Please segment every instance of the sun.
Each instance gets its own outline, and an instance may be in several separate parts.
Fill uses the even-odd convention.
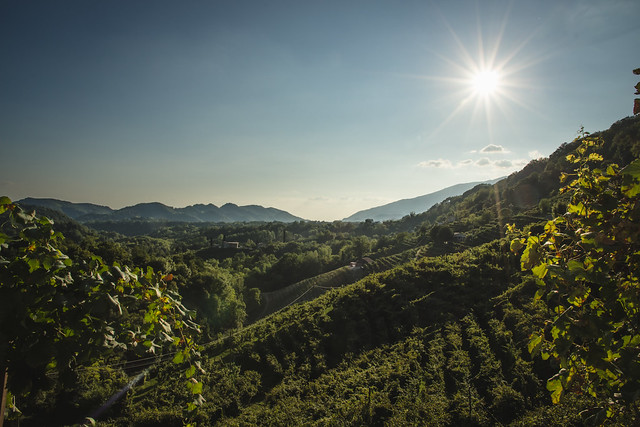
[[[438,124],[429,134],[430,138],[437,134],[455,119],[461,117],[468,118],[470,126],[485,125],[490,139],[493,138],[494,131],[506,123],[513,123],[515,108],[521,108],[534,113],[540,113],[527,102],[524,92],[533,90],[531,68],[544,59],[527,51],[526,47],[535,34],[524,34],[520,40],[512,39],[505,45],[505,34],[509,18],[509,10],[505,9],[504,17],[489,21],[491,25],[484,29],[478,14],[476,31],[465,26],[465,32],[458,34],[442,15],[442,23],[449,31],[451,42],[442,44],[442,48],[428,48],[427,51],[435,64],[442,67],[441,74],[417,76],[435,83],[434,88],[452,109],[444,109]]]
[[[500,75],[498,71],[494,70],[484,70],[476,73],[471,79],[471,85],[475,94],[479,95],[484,97],[494,95],[497,91],[499,87],[500,83]]]

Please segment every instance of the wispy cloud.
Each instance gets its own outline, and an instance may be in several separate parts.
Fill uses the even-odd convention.
[[[442,159],[438,159],[436,160],[431,160],[423,161],[418,164],[419,167],[426,168],[452,168],[453,166],[452,162],[449,160]]]
[[[494,162],[494,166],[502,168],[509,168],[515,166],[513,161],[509,160],[501,160]]]
[[[493,144],[489,144],[479,150],[471,150],[470,152],[471,154],[475,154],[480,153],[488,155],[499,154],[507,154],[511,152],[503,146],[501,145]]]
[[[477,160],[467,159],[463,160],[456,163],[455,164],[449,160],[444,159],[430,160],[420,162],[417,166],[421,168],[429,168],[450,169],[474,167],[481,168],[492,168],[504,170],[505,169],[513,169],[525,166],[528,161],[524,159],[509,159],[493,160],[487,157],[483,157]]]
[[[486,167],[490,167],[502,169],[511,169],[524,167],[528,162],[527,160],[523,159],[511,159],[491,160],[486,158],[482,158],[475,163],[477,166]]]
[[[509,151],[505,149],[502,145],[490,144],[481,149],[480,151],[481,153],[490,154],[504,154],[509,153]]]

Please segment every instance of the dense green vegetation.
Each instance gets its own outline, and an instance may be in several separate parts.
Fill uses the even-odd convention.
[[[136,279],[121,277],[126,283],[161,284],[173,303],[203,327],[199,342],[184,353],[180,339],[140,346],[139,353],[123,338],[102,355],[103,341],[92,341],[92,352],[65,337],[64,329],[47,323],[47,336],[77,355],[64,371],[73,374],[67,382],[56,372],[64,363],[66,353],[44,350],[36,387],[19,387],[18,359],[31,353],[17,344],[36,333],[10,319],[2,317],[2,362],[9,363],[9,418],[23,425],[74,424],[91,415],[104,425],[182,425],[186,421],[204,425],[465,425],[582,425],[593,421],[625,426],[639,423],[637,385],[637,336],[637,172],[619,172],[640,156],[640,120],[630,117],[591,137],[603,141],[588,165],[573,162],[581,155],[581,140],[562,145],[549,159],[540,159],[495,185],[483,185],[438,204],[425,213],[409,215],[398,221],[205,224],[121,222],[100,224],[100,230],[84,227],[53,211],[40,211],[54,221],[28,216],[52,237],[37,241],[37,247],[68,256],[67,264],[44,268],[45,276],[33,279],[44,261],[34,268],[29,232],[16,234],[14,209],[3,214],[2,293],[13,289],[34,296],[26,285],[37,281],[47,292],[42,301],[52,304],[68,291],[76,292],[77,279],[60,288],[68,268],[73,276],[89,270],[81,261],[94,262],[102,277],[130,265]],[[543,244],[543,238],[557,237],[562,220],[550,221],[559,215],[582,233],[627,230],[619,250],[602,239],[603,251],[591,253],[609,267],[607,282],[616,282],[626,271],[625,310],[611,309],[613,333],[594,337],[607,340],[604,357],[628,362],[615,379],[569,373],[572,367],[578,370],[589,364],[569,365],[563,357],[587,346],[588,339],[580,322],[566,323],[573,351],[559,341],[564,335],[552,329],[566,320],[555,292],[566,293],[603,280],[559,274],[563,283],[549,283],[538,265],[544,257],[522,260],[511,241]],[[121,311],[109,299],[113,292],[99,288],[109,316],[91,310],[93,330],[117,319],[126,332],[144,326],[146,303]],[[590,185],[617,186],[596,190],[592,199],[587,199],[587,186],[578,184],[562,192],[561,175],[574,173],[575,165],[588,166]],[[615,250],[625,254],[627,270],[614,269],[603,260]],[[140,380],[113,405],[95,411],[134,377]],[[588,212],[617,213],[594,229],[597,219],[578,215],[580,201]],[[576,274],[575,256],[585,253],[564,252],[570,264],[555,263]],[[593,286],[583,301],[607,301]],[[601,416],[610,399],[617,401],[615,410]],[[568,304],[587,310],[574,294]],[[589,389],[586,379],[597,381],[598,387]],[[608,204],[595,196],[609,194]],[[57,308],[46,315],[56,319]]]
[[[575,153],[566,158],[577,165],[574,180],[564,189],[572,192],[566,214],[546,223],[542,235],[531,234],[527,239],[517,238],[511,243],[514,250],[526,245],[521,258],[522,268],[531,270],[540,286],[535,298],[545,300],[555,314],[540,332],[532,334],[529,346],[531,352],[540,354],[545,359],[552,357],[559,365],[559,373],[548,380],[547,387],[552,393],[552,400],[557,403],[565,393],[578,389],[602,400],[608,399],[604,405],[594,409],[594,413],[600,418],[635,409],[633,405],[640,396],[640,286],[638,278],[639,251],[640,189],[640,160],[636,159],[621,170],[616,164],[607,165],[606,169],[591,167],[590,163],[602,163],[603,157],[595,151],[603,146],[600,139],[584,138]]]

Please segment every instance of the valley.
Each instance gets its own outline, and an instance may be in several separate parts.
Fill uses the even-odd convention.
[[[619,369],[627,375],[624,384],[603,381],[588,366],[564,382],[560,399],[553,381],[565,367],[560,351],[555,356],[551,344],[561,333],[551,327],[560,324],[551,305],[558,296],[540,297],[546,277],[513,243],[546,233],[553,218],[578,216],[577,203],[560,177],[575,172],[571,156],[580,156],[581,139],[561,145],[549,158],[531,161],[525,168],[493,184],[479,184],[435,204],[423,213],[408,213],[399,219],[320,222],[297,218],[188,221],[174,216],[175,212],[149,222],[139,216],[105,218],[85,206],[81,223],[54,204],[35,210],[54,222],[45,220],[3,197],[1,300],[6,312],[32,293],[34,312],[22,322],[43,331],[39,336],[14,333],[23,327],[3,313],[2,332],[7,338],[1,351],[9,373],[10,402],[6,425],[65,425],[95,421],[98,425],[374,425],[632,425],[638,421],[640,387],[637,357]],[[620,182],[629,203],[629,218],[636,218],[638,207],[634,168],[640,151],[640,117],[617,121],[610,129],[588,136],[604,141],[584,171],[610,171],[599,182]],[[637,307],[629,303],[627,316],[635,320],[606,338],[627,343],[619,355],[590,353],[589,357],[622,362],[627,351],[637,355]],[[626,248],[636,248],[637,222],[625,230]],[[136,384],[107,406],[102,406],[142,372]],[[626,285],[632,298],[637,298],[637,282]],[[531,342],[539,331],[548,348]],[[601,208],[605,216],[617,208],[614,202]],[[20,278],[21,288],[3,286]],[[594,289],[587,299],[607,292]],[[95,305],[82,306],[93,297]]]

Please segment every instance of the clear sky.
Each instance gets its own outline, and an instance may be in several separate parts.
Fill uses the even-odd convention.
[[[1,0],[0,11],[0,194],[16,199],[31,196],[107,205],[115,208],[153,200],[176,207],[202,203],[274,206],[307,219],[336,220],[367,208],[436,191],[452,184],[501,177],[519,169],[531,159],[549,155],[562,143],[573,139],[581,125],[593,133],[632,113],[634,68],[640,67],[640,1],[349,1],[194,1]]]

